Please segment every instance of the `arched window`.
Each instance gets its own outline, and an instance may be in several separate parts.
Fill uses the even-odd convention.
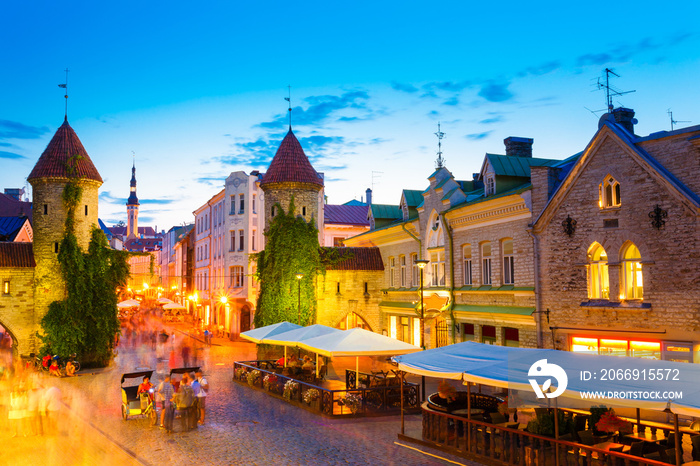
[[[640,261],[641,257],[639,250],[634,244],[630,243],[625,249],[622,256],[623,285],[623,295],[624,299],[643,299],[643,282],[642,265]]]
[[[620,183],[611,176],[607,175],[599,187],[599,206],[604,209],[614,207],[619,207],[621,203]]]
[[[589,249],[588,255],[589,271],[589,299],[609,299],[609,287],[608,264],[608,260],[606,252],[600,244],[594,243]]]

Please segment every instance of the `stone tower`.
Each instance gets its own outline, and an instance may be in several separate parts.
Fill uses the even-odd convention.
[[[308,159],[291,128],[285,136],[260,184],[265,196],[265,224],[267,228],[279,209],[278,203],[285,210],[289,208],[291,197],[294,196],[295,202],[295,217],[300,215],[308,222],[314,217],[320,236],[323,230],[323,208],[322,193],[324,186],[323,178],[316,172]]]
[[[34,316],[37,329],[51,302],[65,298],[65,286],[57,259],[59,246],[65,233],[66,210],[62,198],[64,188],[70,179],[77,179],[79,185],[82,189],[82,197],[75,212],[75,233],[79,246],[86,252],[89,244],[92,226],[98,224],[98,188],[102,185],[103,181],[77,135],[65,119],[42,154],[28,177],[33,189],[33,220],[34,226],[33,251],[36,264],[34,286]]]
[[[126,203],[128,216],[127,221],[127,239],[135,238],[139,236],[138,231],[138,213],[140,204],[137,197],[136,192],[135,163],[132,167],[132,177],[130,183],[130,195]]]

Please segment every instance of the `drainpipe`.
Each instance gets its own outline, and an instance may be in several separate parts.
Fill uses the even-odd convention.
[[[417,237],[413,234],[406,228],[405,223],[401,224],[403,230],[411,237],[418,242],[419,246],[419,259],[423,260],[422,259],[422,243],[421,239]]]
[[[539,244],[538,237],[533,232],[532,228],[525,229],[533,240],[534,262],[534,276],[536,300],[536,307],[535,314],[537,315],[536,319],[537,347],[539,348],[543,348],[543,339],[541,317],[542,313],[541,308],[541,296],[539,288],[540,281],[539,280]],[[553,340],[552,347],[555,347]]]
[[[454,310],[454,258],[453,241],[452,230],[449,226],[443,213],[438,215],[442,222],[443,228],[447,235],[449,243],[450,255],[450,275],[449,298],[450,300],[448,309],[452,322],[452,344],[456,343],[455,332],[454,328],[455,322],[454,313],[453,308]]]

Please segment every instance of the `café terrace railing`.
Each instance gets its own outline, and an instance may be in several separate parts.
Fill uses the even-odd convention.
[[[644,466],[666,466],[677,463],[675,457],[666,462],[659,461],[642,456],[636,456],[581,444],[574,441],[558,440],[554,438],[533,434],[520,429],[507,427],[502,424],[495,425],[482,421],[437,411],[430,408],[426,401],[422,406],[422,439],[416,439],[407,435],[399,434],[400,439],[429,446],[486,464],[529,466]],[[639,432],[644,433],[648,428],[653,435],[659,426],[653,425],[642,425]]]
[[[274,364],[272,360],[262,360],[258,361],[236,361],[233,365],[233,380],[264,391],[277,398],[281,398],[315,412],[328,416],[371,416],[400,414],[400,385],[389,385],[366,388],[357,388],[353,385],[342,389],[331,389],[317,385],[312,382],[302,380],[292,375],[285,375],[272,369],[264,369]],[[419,384],[404,382],[404,411],[416,413],[420,411]],[[317,390],[318,396],[314,399],[306,394],[313,389]],[[351,376],[346,373],[346,381],[349,377],[354,381],[354,370]],[[253,375],[253,371],[259,371],[258,375]],[[265,377],[269,376],[266,384]],[[289,380],[293,383],[288,385]]]

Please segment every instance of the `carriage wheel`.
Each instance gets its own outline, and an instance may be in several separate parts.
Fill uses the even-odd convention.
[[[122,407],[122,416],[125,421],[128,419],[128,413],[127,409],[123,404]]]

